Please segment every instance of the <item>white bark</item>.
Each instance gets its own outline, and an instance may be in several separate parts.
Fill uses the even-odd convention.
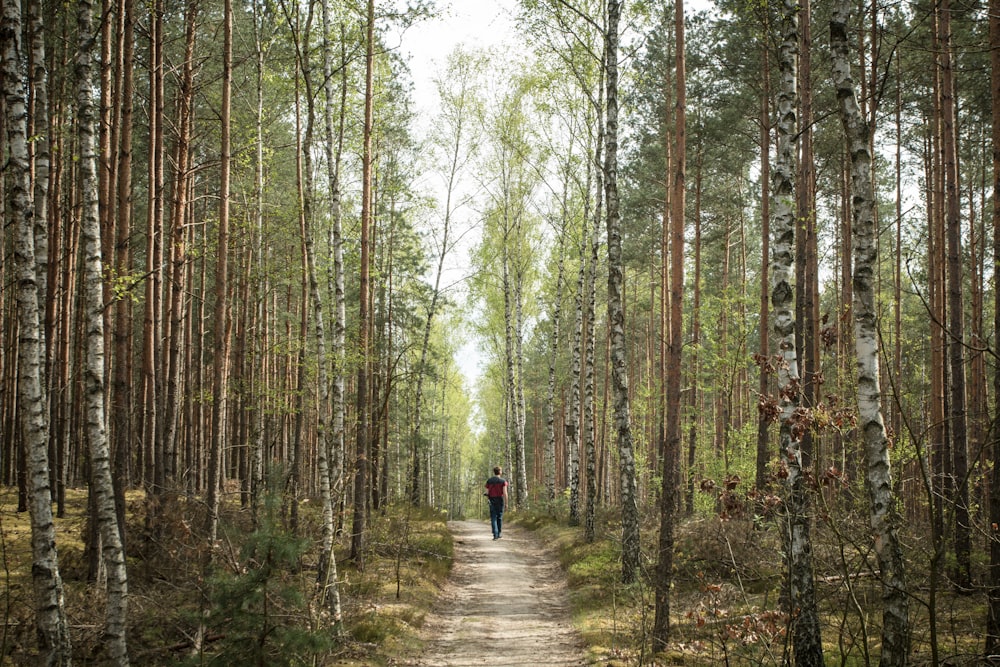
[[[788,602],[792,617],[793,645],[797,664],[822,666],[822,648],[815,598],[811,551],[810,522],[807,513],[808,499],[802,463],[801,440],[804,423],[799,408],[801,390],[794,330],[794,282],[796,216],[795,189],[796,83],[796,59],[798,47],[798,6],[794,0],[783,0],[781,39],[779,60],[780,80],[777,102],[777,127],[778,145],[773,173],[774,213],[772,220],[771,294],[773,331],[779,353],[778,378],[780,397],[780,455],[786,476],[786,560],[788,572]]]
[[[339,479],[340,471],[331,465],[335,453],[343,444],[343,375],[335,372],[332,387],[327,369],[326,335],[323,323],[323,312],[317,279],[312,239],[307,237],[307,246],[310,275],[310,288],[314,304],[320,391],[320,424],[321,444],[318,455],[318,463],[323,510],[323,528],[321,554],[318,580],[323,592],[322,599],[332,618],[334,631],[339,635],[342,631],[342,614],[335,555],[333,549],[335,527],[333,507],[335,496],[335,479]],[[322,42],[325,103],[324,118],[328,185],[331,195],[330,221],[339,229],[339,175],[334,132],[333,59],[330,37],[331,25],[330,0],[323,0],[322,10],[323,37]],[[343,354],[343,330],[341,326],[339,345],[335,334],[334,354]],[[330,401],[335,394],[338,400],[335,407]],[[333,476],[331,467],[336,471],[337,477]],[[340,414],[339,420],[335,417],[338,409]]]
[[[51,508],[52,498],[49,475],[48,444],[49,425],[42,384],[42,349],[36,264],[33,233],[33,211],[27,141],[27,112],[23,74],[21,0],[3,0],[0,22],[0,48],[2,52],[0,75],[5,103],[6,162],[4,172],[7,199],[6,222],[14,228],[14,257],[19,334],[18,343],[18,401],[22,436],[27,453],[32,552],[32,581],[35,598],[39,647],[44,663],[50,665],[71,665],[71,646],[66,617]]]
[[[583,434],[587,473],[587,492],[584,525],[585,529],[585,539],[589,542],[593,542],[596,536],[595,523],[597,498],[595,405],[596,299],[597,276],[601,238],[600,234],[603,208],[603,182],[601,168],[603,145],[602,117],[598,109],[597,119],[598,133],[593,164],[588,166],[588,179],[592,168],[596,177],[595,190],[595,204],[590,233],[590,253],[586,283],[586,306],[585,319],[587,328],[584,358],[584,419]]]
[[[584,324],[583,317],[583,294],[586,284],[586,262],[588,221],[585,217],[579,247],[580,262],[577,279],[577,287],[574,299],[574,324],[571,355],[570,397],[566,406],[565,429],[564,440],[569,464],[567,471],[569,491],[569,525],[578,525],[580,512],[579,505],[580,433],[579,425],[580,419],[581,379],[582,374],[581,361],[581,348]],[[563,263],[562,240],[560,240],[560,250],[558,292],[561,297],[562,285]],[[556,346],[553,342],[553,353],[550,371],[550,381],[553,386],[552,396],[554,401],[555,357]],[[553,462],[554,460],[554,432],[553,435]]]
[[[622,516],[623,583],[631,583],[636,577],[639,564],[640,544],[636,467],[630,419],[627,340],[625,334],[624,293],[624,266],[622,256],[622,234],[617,183],[618,115],[618,33],[622,3],[618,0],[608,0],[608,23],[606,31],[606,47],[607,59],[605,143],[606,151],[604,169],[608,243],[608,315],[611,332],[611,358],[614,412],[620,461]]]
[[[526,429],[526,402],[524,390],[523,355],[524,327],[523,305],[524,299],[524,263],[521,253],[523,233],[523,217],[518,214],[516,221],[518,252],[516,256],[514,289],[515,321],[515,329],[514,333],[516,374],[515,397],[516,404],[515,417],[515,445],[516,467],[515,505],[521,506],[527,502],[528,494],[525,435]]]
[[[97,116],[92,92],[98,88],[92,56],[94,37],[92,3],[88,0],[79,0],[77,5],[80,42],[76,57],[78,135],[80,154],[79,164],[82,192],[82,206],[81,225],[84,257],[83,278],[86,302],[86,340],[85,397],[87,429],[91,472],[91,493],[94,497],[95,516],[102,542],[102,553],[107,573],[107,603],[105,629],[106,647],[110,664],[126,667],[129,663],[126,639],[128,593],[125,557],[120,535],[114,497],[104,398],[105,354],[103,287],[103,267],[100,231],[96,134]]]
[[[546,403],[546,441],[543,463],[547,499],[552,500],[556,497],[555,482],[555,443],[556,363],[558,354],[561,317],[561,305],[564,280],[564,242],[566,231],[565,191],[562,218],[562,227],[559,231],[558,248],[556,293],[553,308],[548,364],[548,385]],[[567,407],[566,424],[566,441],[570,443],[570,431],[573,431],[573,442],[577,442],[575,416],[578,412],[579,393],[574,381],[573,391],[577,397],[571,398]],[[579,377],[579,350],[578,337],[575,332],[574,337],[573,362],[574,378]],[[577,508],[571,485],[570,522],[576,522]],[[580,320],[580,294],[578,289],[576,300],[577,322],[582,324]],[[583,266],[581,262],[581,276]]]
[[[27,2],[26,9],[31,39],[31,70],[33,139],[32,143],[33,157],[33,174],[34,236],[38,297],[43,337],[45,335],[44,322],[47,301],[48,255],[48,196],[50,161],[46,56],[41,2]],[[48,358],[43,364],[43,383],[46,382]]]
[[[875,296],[875,276],[878,260],[878,251],[871,169],[870,128],[863,118],[856,97],[850,62],[851,52],[848,35],[851,6],[850,0],[837,0],[830,23],[833,77],[851,159],[851,194],[853,223],[855,348],[857,357],[859,428],[864,437],[871,526],[881,574],[883,609],[881,665],[903,665],[907,663],[909,639],[908,602],[901,549],[897,536],[898,515],[892,486],[890,458],[881,405],[879,370],[879,345]]]

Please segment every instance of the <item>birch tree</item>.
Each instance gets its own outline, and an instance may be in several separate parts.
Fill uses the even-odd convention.
[[[326,418],[318,458],[321,494],[323,502],[323,534],[317,580],[323,591],[321,598],[330,612],[336,633],[340,633],[342,624],[342,614],[337,572],[336,557],[333,550],[335,527],[333,508],[340,474],[336,461],[337,453],[343,450],[343,363],[337,363],[343,353],[344,324],[336,316],[333,326],[333,378],[329,377],[326,347],[326,335],[323,325],[323,310],[316,276],[315,255],[310,242],[310,284],[313,295],[320,380],[320,411]],[[343,262],[340,235],[339,137],[342,133],[342,119],[339,136],[334,134],[333,52],[331,43],[332,21],[330,0],[322,0],[322,49],[325,99],[324,120],[327,186],[329,190],[329,224],[335,231],[335,269],[340,289],[331,293],[336,303],[334,311],[338,316],[343,305]],[[344,110],[341,102],[341,120]],[[346,61],[340,65],[346,69]]]
[[[25,67],[21,37],[23,30],[20,0],[3,0],[0,21],[0,79],[4,98],[6,150],[5,178],[6,220],[14,229],[14,263],[18,325],[17,388],[21,434],[27,454],[32,555],[31,570],[40,653],[46,665],[70,665],[72,654],[52,513],[52,491],[50,483],[48,450],[49,424],[42,380],[43,357],[33,227],[33,211],[27,137],[27,111],[24,78]]]
[[[640,556],[640,542],[636,466],[630,416],[627,342],[625,332],[624,293],[624,264],[622,254],[622,228],[619,209],[618,177],[618,61],[619,27],[622,5],[621,0],[608,0],[606,33],[606,82],[605,152],[603,170],[605,192],[608,257],[608,315],[611,339],[611,360],[615,427],[620,460],[622,515],[622,583],[632,583],[636,578]]]
[[[120,535],[113,488],[105,406],[105,357],[103,271],[99,206],[98,160],[96,135],[97,119],[93,91],[98,88],[92,54],[94,50],[93,5],[89,0],[79,0],[77,13],[80,42],[76,55],[76,91],[80,176],[83,203],[81,225],[84,259],[83,276],[86,304],[86,342],[85,391],[87,434],[90,455],[91,481],[90,493],[95,497],[96,516],[107,574],[107,606],[104,632],[109,661],[119,667],[129,665],[126,638],[128,592],[125,556]]]
[[[808,512],[808,487],[802,462],[801,437],[806,427],[799,403],[801,389],[795,340],[794,297],[794,274],[796,219],[794,150],[797,130],[796,107],[796,59],[798,44],[798,5],[792,0],[782,0],[779,59],[780,82],[777,97],[777,132],[778,142],[772,182],[773,199],[771,275],[772,326],[779,353],[778,367],[779,403],[779,442],[783,476],[786,484],[785,513],[788,607],[792,621],[793,645],[797,664],[806,666],[823,665],[819,620],[816,607],[811,550],[810,523]]]
[[[870,141],[871,128],[862,115],[857,101],[851,69],[848,25],[850,20],[851,4],[850,0],[839,0],[834,6],[830,24],[833,78],[851,161],[851,192],[853,227],[854,271],[853,276],[855,345],[857,360],[859,429],[863,435],[866,459],[866,483],[869,496],[870,518],[882,584],[883,612],[881,665],[903,665],[907,664],[909,641],[908,600],[901,549],[897,536],[898,517],[892,483],[888,442],[882,412],[879,367],[879,342],[875,293],[878,252]]]

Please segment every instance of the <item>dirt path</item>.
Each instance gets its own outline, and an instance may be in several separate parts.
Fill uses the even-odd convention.
[[[438,608],[427,617],[423,626],[430,638],[427,648],[416,663],[424,667],[544,665],[548,667],[587,665],[579,638],[571,625],[564,576],[554,559],[529,532],[512,525],[505,526],[502,539],[493,541],[488,521],[461,521],[448,524],[455,538],[453,570]]]

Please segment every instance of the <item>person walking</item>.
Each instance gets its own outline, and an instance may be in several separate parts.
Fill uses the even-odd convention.
[[[508,483],[502,476],[502,468],[498,466],[493,468],[493,476],[486,481],[487,495],[490,507],[490,514],[493,539],[497,540],[501,538],[502,526],[502,517],[507,505],[508,497]]]

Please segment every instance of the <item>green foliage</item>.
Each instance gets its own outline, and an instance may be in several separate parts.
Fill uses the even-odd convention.
[[[205,617],[206,640],[202,654],[191,659],[190,664],[221,665],[252,665],[287,666],[311,664],[314,658],[331,649],[334,644],[332,636],[318,628],[309,606],[308,592],[313,584],[301,571],[300,561],[311,546],[308,540],[296,537],[283,530],[278,519],[278,497],[268,496],[259,528],[250,534],[229,570],[215,573],[208,581],[209,609]]]

